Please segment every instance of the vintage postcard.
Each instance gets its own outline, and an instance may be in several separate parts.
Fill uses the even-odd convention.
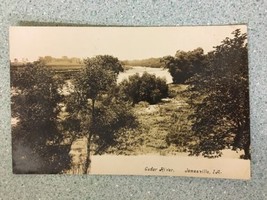
[[[10,54],[12,126],[12,142],[13,174],[85,174],[130,175],[181,176],[238,179],[250,179],[250,147],[249,92],[247,29],[246,25],[229,25],[223,26],[143,27],[10,27]]]

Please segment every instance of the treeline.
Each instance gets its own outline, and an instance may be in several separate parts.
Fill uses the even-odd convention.
[[[41,61],[48,65],[81,65],[83,64],[83,60],[79,58],[75,57],[72,57],[70,58],[66,56],[62,56],[61,58],[57,58],[50,56],[45,56],[43,57],[39,57],[39,61]]]
[[[122,64],[128,66],[139,66],[155,68],[161,68],[165,65],[161,62],[161,58],[148,58],[150,59],[134,60],[126,60],[122,61]]]

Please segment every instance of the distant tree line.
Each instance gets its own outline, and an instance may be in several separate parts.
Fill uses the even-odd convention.
[[[149,59],[133,60],[126,60],[122,61],[122,64],[128,66],[139,66],[155,68],[161,68],[165,65],[161,62],[161,58],[147,58]]]
[[[40,57],[39,60],[40,61],[44,62],[45,64],[54,65],[70,64],[73,65],[79,65],[83,64],[83,63],[82,59],[74,57],[68,58],[70,57],[64,56],[60,57],[62,58],[57,58],[50,56],[43,56],[45,57]]]

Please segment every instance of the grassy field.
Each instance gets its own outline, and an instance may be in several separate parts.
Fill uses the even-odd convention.
[[[187,89],[187,85],[169,85],[169,88],[172,93],[174,97],[165,99],[161,103],[154,105],[142,104],[137,105],[134,109],[137,116],[141,125],[146,128],[146,131],[139,136],[143,138],[144,143],[135,150],[141,154],[154,153],[163,155],[168,154],[174,154],[177,152],[183,150],[176,147],[167,144],[166,138],[169,132],[172,131],[172,126],[179,123],[179,126],[183,126],[188,123],[187,116],[190,112],[189,111],[189,106],[186,102],[185,96],[181,94]]]
[[[191,112],[190,106],[187,103],[187,97],[185,97],[184,92],[186,92],[188,87],[187,85],[181,85],[169,84],[169,89],[173,97],[171,98],[162,99],[162,102],[154,105],[150,105],[146,102],[141,102],[133,107],[134,111],[139,123],[139,128],[133,131],[126,140],[125,148],[121,149],[116,149],[116,146],[109,149],[108,153],[127,155],[157,154],[160,155],[174,155],[179,152],[185,151],[185,148],[181,148],[167,143],[167,135],[172,131],[176,132],[183,129],[185,131],[190,128],[190,122],[186,119]]]

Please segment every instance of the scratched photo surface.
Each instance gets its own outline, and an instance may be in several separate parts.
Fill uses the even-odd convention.
[[[9,32],[11,87],[11,110],[13,174],[83,174],[128,175],[185,176],[237,179],[250,179],[250,136],[247,25],[225,25],[221,26],[145,27],[11,27]]]

